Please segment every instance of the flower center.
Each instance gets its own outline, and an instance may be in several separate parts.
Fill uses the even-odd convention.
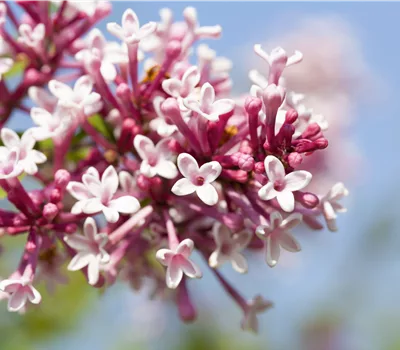
[[[204,177],[200,176],[197,176],[195,180],[195,183],[194,184],[198,186],[202,186],[205,182],[205,181]]]
[[[285,187],[285,183],[284,179],[280,179],[282,180],[276,180],[274,183],[274,189],[277,191],[282,191]]]

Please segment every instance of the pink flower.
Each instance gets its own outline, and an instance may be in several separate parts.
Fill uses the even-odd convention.
[[[10,150],[5,147],[0,147],[0,179],[8,179],[13,178],[18,176],[23,172],[23,168],[19,162],[19,150],[15,147]]]
[[[101,96],[97,93],[93,91],[93,83],[91,79],[88,75],[84,75],[77,80],[73,88],[56,80],[51,80],[48,85],[51,93],[59,99],[60,105],[73,108],[80,112],[84,113],[87,116],[98,112],[102,107]]]
[[[124,13],[122,17],[122,26],[121,26],[114,22],[107,24],[107,28],[109,32],[128,44],[139,43],[143,39],[155,32],[157,28],[157,23],[153,22],[150,22],[140,27],[138,18],[135,12],[131,9],[127,9]]]
[[[134,140],[134,146],[142,160],[140,170],[142,174],[148,177],[153,177],[157,175],[169,179],[175,178],[178,174],[176,166],[170,159],[172,158],[172,152],[169,150],[168,145],[171,140],[167,138],[163,139],[155,146],[151,139],[142,135],[137,135]]]
[[[156,256],[160,263],[167,267],[166,278],[166,283],[169,288],[173,289],[177,288],[182,279],[183,274],[191,278],[202,278],[202,273],[197,265],[192,262],[189,258],[192,252],[194,247],[194,242],[190,239],[184,239],[174,250],[168,249],[161,249],[157,251]]]
[[[128,55],[118,43],[114,42],[107,42],[99,29],[93,29],[89,34],[87,48],[80,51],[75,55],[76,59],[83,62],[87,71],[90,73],[97,74],[94,70],[93,72],[91,66],[92,58],[95,57],[101,61],[100,72],[106,81],[113,81],[117,75],[117,71],[114,64],[126,64],[128,61]]]
[[[39,292],[32,286],[32,280],[23,276],[18,279],[17,278],[7,279],[0,282],[0,289],[6,293],[10,294],[8,301],[8,311],[13,312],[19,311],[24,307],[28,300],[34,304],[39,304],[41,300],[41,296]]]
[[[94,285],[98,282],[101,266],[110,260],[110,256],[104,249],[104,248],[108,241],[108,236],[104,233],[98,233],[96,224],[93,218],[87,218],[84,224],[83,231],[84,235],[75,234],[71,235],[67,235],[63,238],[69,246],[77,251],[77,253],[70,262],[68,266],[68,270],[73,271],[79,270],[87,266],[88,283]]]
[[[42,108],[50,112],[54,111],[56,107],[58,99],[51,94],[46,90],[43,88],[33,86],[28,89],[28,94],[31,100],[37,105],[41,108]]]
[[[211,206],[216,204],[218,201],[218,193],[211,183],[215,181],[219,176],[222,170],[221,165],[216,161],[212,161],[204,164],[199,168],[198,164],[195,158],[186,153],[183,153],[178,156],[177,163],[180,171],[184,178],[178,180],[173,186],[171,191],[178,196],[182,196],[191,194],[195,192],[204,203]]]
[[[158,118],[151,120],[149,124],[151,128],[157,132],[161,137],[167,137],[171,136],[174,132],[178,130],[177,126],[173,124],[168,123],[166,118],[161,109],[161,105],[165,100],[164,98],[160,96],[156,96],[153,101],[153,106]]]
[[[218,121],[220,115],[226,114],[232,111],[235,107],[235,102],[230,99],[222,99],[215,102],[215,93],[214,89],[211,84],[206,83],[201,87],[200,97],[200,101],[199,101],[191,96],[183,100],[185,107],[197,113],[203,117],[210,121]]]
[[[12,130],[4,127],[1,131],[1,139],[6,148],[10,150],[14,148],[18,149],[19,152],[18,165],[22,167],[26,173],[32,175],[37,173],[38,169],[37,164],[42,164],[47,160],[46,156],[42,153],[34,149],[33,148],[36,142],[37,141],[33,138],[32,129],[25,131],[21,138]]]
[[[34,49],[36,49],[42,45],[44,40],[45,34],[45,25],[42,23],[37,24],[33,29],[29,24],[22,23],[19,27],[19,32],[20,36],[17,40]]]
[[[290,252],[297,252],[301,250],[300,246],[296,239],[292,235],[289,231],[292,228],[298,225],[302,220],[302,215],[298,213],[293,213],[283,220],[281,214],[276,211],[270,214],[270,222],[257,227],[256,233],[259,238],[265,241],[266,249],[266,262],[270,267],[274,267],[278,262],[280,254],[280,247]]]
[[[5,57],[6,58],[0,58],[0,82],[2,79],[2,75],[6,73],[10,70],[14,63],[13,59]]]
[[[258,323],[257,314],[264,312],[272,307],[274,305],[270,301],[266,300],[258,294],[256,297],[248,302],[248,307],[241,324],[242,329],[256,333],[258,332]]]
[[[320,199],[320,206],[328,227],[330,231],[337,231],[336,220],[337,217],[336,212],[342,213],[348,210],[342,206],[338,201],[349,194],[349,191],[345,188],[343,183],[339,182],[334,185],[325,196]]]
[[[119,181],[117,173],[113,166],[109,166],[104,172],[100,181],[100,177],[97,171],[95,172],[87,173],[82,176],[83,183],[85,186],[85,190],[89,192],[93,197],[85,200],[82,206],[82,212],[88,214],[94,214],[102,211],[107,221],[113,223],[119,220],[119,213],[126,214],[132,214],[140,209],[140,203],[135,197],[131,196],[114,197],[119,185]],[[68,187],[69,191],[77,189],[76,184],[74,188]],[[75,195],[82,195],[75,192]]]
[[[233,269],[240,273],[246,273],[248,269],[247,262],[245,258],[240,252],[246,248],[252,238],[252,234],[248,231],[244,231],[232,234],[228,228],[220,223],[218,222],[214,224],[212,232],[216,246],[216,250],[209,256],[209,265],[213,268],[217,268],[227,261],[231,262]]]
[[[266,156],[264,163],[269,182],[259,190],[258,194],[261,199],[267,201],[276,198],[282,209],[287,212],[293,212],[295,204],[294,196],[292,192],[300,190],[307,186],[311,180],[312,176],[311,173],[302,170],[293,172],[286,175],[284,167],[278,158],[271,156]]]
[[[214,26],[206,26],[200,27],[197,18],[197,12],[195,8],[191,7],[186,7],[183,12],[184,17],[187,24],[190,32],[196,39],[203,38],[218,38],[222,32],[222,28],[218,25]]]
[[[172,78],[164,80],[162,84],[162,87],[165,92],[178,100],[181,109],[186,109],[182,102],[182,100],[190,95],[198,84],[200,80],[200,75],[196,66],[192,66],[186,70],[181,79],[176,78]]]

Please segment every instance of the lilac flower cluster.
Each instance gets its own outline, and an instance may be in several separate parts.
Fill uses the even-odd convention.
[[[2,54],[0,61],[0,120],[2,145],[0,149],[0,184],[16,211],[0,210],[1,236],[25,235],[26,243],[17,270],[0,282],[1,298],[8,299],[8,311],[24,311],[28,303],[39,304],[42,297],[33,284],[39,278],[53,284],[67,282],[61,270],[66,262],[70,271],[81,271],[91,286],[98,288],[114,284],[118,276],[137,289],[150,282],[159,296],[172,288],[181,319],[189,322],[197,316],[187,285],[188,278],[202,278],[203,272],[191,257],[194,250],[203,258],[224,289],[243,311],[242,329],[258,330],[257,314],[271,307],[272,303],[259,295],[247,302],[217,269],[227,262],[240,274],[249,271],[245,255],[264,249],[266,263],[272,268],[278,263],[281,249],[297,253],[302,248],[290,230],[303,223],[311,229],[322,229],[321,215],[331,231],[336,230],[336,213],[345,211],[338,201],[349,192],[338,182],[326,195],[307,192],[307,185],[313,181],[313,174],[301,165],[304,159],[322,151],[329,145],[322,133],[328,126],[322,116],[311,113],[302,103],[303,95],[286,90],[283,75],[285,69],[303,60],[300,51],[289,56],[281,47],[266,53],[259,44],[253,49],[270,69],[267,78],[252,69],[250,77],[254,84],[245,100],[230,98],[232,63],[197,41],[219,38],[221,26],[200,26],[195,8],[187,7],[183,13],[183,21],[174,21],[170,9],[160,10],[161,21],[141,25],[134,11],[129,9],[124,12],[121,23],[108,23],[107,29],[116,39],[110,43],[94,26],[111,12],[111,5],[106,2],[75,2],[17,1],[25,13],[18,19],[14,8],[4,1],[0,3],[0,43]],[[4,126],[11,116],[22,119],[21,111],[29,114],[35,126],[20,134]],[[41,190],[27,191],[19,180],[24,173],[42,183]],[[13,85],[12,69],[19,65],[23,67],[20,81]],[[33,101],[36,107],[25,107],[28,100]]]

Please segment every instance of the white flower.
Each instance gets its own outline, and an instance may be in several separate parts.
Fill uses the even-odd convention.
[[[0,82],[2,79],[2,75],[6,73],[10,70],[14,63],[13,59],[5,57],[6,58],[0,58]]]
[[[19,162],[19,149],[14,147],[10,150],[5,147],[0,147],[0,179],[6,179],[13,178],[18,176],[23,172],[23,168]]]
[[[56,80],[51,80],[48,85],[51,93],[59,99],[59,104],[65,107],[70,107],[82,112],[87,116],[91,115],[99,111],[102,107],[101,96],[97,93],[93,91],[93,83],[91,79],[88,75],[84,75],[77,80],[73,88]]]
[[[227,261],[231,262],[233,269],[240,273],[246,273],[248,269],[247,262],[245,258],[240,252],[247,247],[253,235],[248,231],[243,231],[238,233],[232,234],[227,227],[218,222],[213,225],[212,233],[216,246],[216,250],[209,256],[209,265],[213,268],[217,268]]]
[[[270,219],[269,223],[258,226],[256,230],[256,233],[259,238],[265,241],[266,249],[266,262],[270,267],[274,267],[278,262],[280,254],[280,247],[290,252],[297,252],[301,250],[300,246],[296,239],[292,235],[289,230],[299,224],[302,220],[302,215],[298,213],[290,214],[287,218],[283,220],[281,214],[276,211],[270,214]]]
[[[191,96],[183,100],[185,107],[197,113],[203,117],[210,121],[218,121],[220,116],[228,113],[232,111],[235,107],[235,102],[230,99],[222,99],[215,102],[215,93],[214,89],[210,83],[206,83],[201,87],[200,97],[199,101]]]
[[[56,107],[58,99],[51,94],[46,90],[44,88],[33,86],[31,86],[28,90],[28,94],[31,100],[37,105],[41,108],[42,108],[50,112],[54,111]]]
[[[43,163],[47,160],[46,156],[42,153],[38,151],[33,149],[36,141],[33,136],[32,129],[26,130],[20,139],[18,135],[12,130],[4,127],[1,131],[1,139],[6,148],[10,150],[14,148],[19,149],[19,157],[18,161],[19,165],[23,168],[25,172],[31,175],[37,173],[38,169],[37,164]]]
[[[182,153],[178,157],[177,161],[179,170],[184,177],[176,182],[172,188],[172,191],[175,195],[182,196],[191,194],[195,192],[204,203],[208,205],[215,205],[218,201],[218,193],[211,183],[216,180],[222,171],[222,166],[216,161],[212,161],[204,164],[199,168],[198,164],[195,158],[186,153]]]
[[[15,312],[23,309],[28,300],[34,304],[39,304],[41,300],[41,296],[39,292],[32,286],[32,280],[23,276],[19,278],[6,279],[0,282],[0,290],[1,290],[10,295],[8,302],[8,311]]]
[[[107,28],[109,32],[128,44],[135,43],[139,43],[143,39],[147,37],[156,31],[157,27],[157,23],[153,22],[150,22],[140,27],[139,21],[135,12],[131,9],[127,9],[124,13],[122,17],[122,26],[114,22],[107,24]]]
[[[189,32],[194,35],[196,39],[203,38],[217,38],[221,35],[222,30],[221,26],[217,25],[213,26],[206,26],[200,27],[197,18],[197,12],[195,8],[191,7],[186,7],[183,12],[183,15],[188,26]]]
[[[243,319],[242,318],[241,326],[243,330],[251,331],[257,334],[258,330],[258,323],[257,314],[261,313],[271,308],[274,305],[270,301],[266,300],[259,295],[256,296],[256,297],[248,302],[248,306]]]
[[[259,190],[258,195],[263,200],[270,200],[276,197],[279,204],[284,211],[291,212],[294,210],[295,203],[294,196],[292,192],[300,190],[307,186],[311,180],[312,176],[311,173],[302,170],[293,172],[286,175],[284,167],[278,158],[271,156],[266,156],[264,163],[269,182]]]
[[[151,120],[149,124],[151,128],[157,132],[161,137],[167,137],[171,136],[174,132],[178,130],[177,126],[173,124],[169,124],[166,119],[166,118],[161,109],[161,105],[165,100],[164,98],[160,96],[156,96],[153,101],[153,106],[158,118]]]
[[[24,23],[19,26],[19,31],[20,37],[19,35],[18,41],[34,49],[36,49],[41,46],[45,37],[45,25],[42,23],[37,24],[33,29],[29,24]]]
[[[169,138],[163,139],[155,146],[151,139],[142,135],[136,135],[134,142],[134,146],[142,160],[140,170],[142,174],[148,177],[153,177],[157,175],[169,179],[175,178],[178,174],[176,166],[170,159],[172,158],[172,152],[168,149]]]
[[[117,222],[119,218],[119,213],[126,214],[132,214],[139,210],[140,204],[138,200],[132,196],[125,196],[114,198],[114,197],[119,185],[119,181],[117,173],[113,166],[109,166],[104,172],[100,181],[100,176],[96,169],[92,168],[90,172],[83,175],[82,177],[83,185],[72,181],[68,184],[67,189],[72,195],[80,201],[82,201],[75,210],[76,211],[80,210],[84,213],[89,214],[97,213],[102,211],[107,221],[111,223]]]
[[[104,233],[98,233],[96,224],[93,218],[87,218],[85,221],[83,230],[84,234],[83,236],[78,234],[67,235],[63,238],[69,246],[77,251],[77,253],[70,262],[68,266],[68,270],[73,271],[79,270],[87,266],[88,268],[87,272],[89,284],[94,285],[98,282],[100,270],[101,266],[110,260],[110,256],[104,249],[104,248],[108,241],[108,236]]]
[[[320,207],[325,218],[328,227],[330,231],[337,231],[336,220],[337,217],[336,212],[342,213],[348,210],[342,206],[338,201],[349,194],[349,191],[345,187],[343,183],[340,182],[335,184],[325,196],[320,199]]]
[[[197,265],[192,262],[189,258],[192,252],[194,247],[194,242],[190,239],[184,239],[174,250],[168,249],[161,249],[157,251],[156,256],[160,263],[167,267],[166,278],[166,283],[169,288],[173,289],[177,288],[182,279],[183,274],[191,278],[202,278],[202,273]]]

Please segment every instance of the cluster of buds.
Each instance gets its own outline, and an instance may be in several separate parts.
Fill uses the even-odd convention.
[[[306,191],[308,184],[313,181],[313,175],[304,165],[302,160],[324,150],[329,144],[322,132],[328,127],[323,118],[308,111],[302,103],[303,95],[287,91],[282,76],[286,68],[303,60],[300,52],[289,55],[280,47],[268,54],[257,44],[253,49],[269,68],[268,78],[252,70],[250,77],[254,84],[245,100],[229,98],[232,83],[230,79],[231,61],[221,57],[204,44],[197,45],[198,40],[219,38],[221,26],[200,26],[194,7],[183,10],[183,20],[176,22],[169,8],[160,10],[161,21],[141,25],[134,11],[129,9],[124,12],[121,23],[108,23],[107,30],[116,37],[110,43],[94,25],[112,10],[108,2],[79,3],[65,0],[55,5],[45,1],[19,1],[15,4],[25,11],[18,20],[13,4],[0,2],[0,42],[3,51],[0,60],[0,121],[2,145],[0,149],[0,184],[16,211],[0,210],[1,236],[26,236],[26,243],[17,270],[0,282],[1,298],[8,299],[8,310],[23,312],[29,303],[39,304],[42,296],[34,286],[38,278],[54,284],[68,282],[62,272],[65,263],[69,271],[80,271],[91,286],[98,288],[112,285],[119,279],[125,280],[136,290],[149,283],[157,296],[168,296],[175,301],[181,318],[185,321],[195,320],[196,312],[187,284],[189,279],[201,278],[203,273],[192,257],[203,259],[222,287],[243,311],[242,329],[258,331],[257,314],[271,307],[272,303],[258,295],[248,302],[217,269],[228,262],[241,275],[249,270],[245,255],[264,250],[266,263],[272,268],[278,263],[281,249],[291,252],[300,252],[300,245],[291,232],[294,227],[303,224],[314,230],[323,228],[321,216],[331,231],[336,230],[336,213],[346,210],[337,202],[348,193],[342,183],[335,184],[328,194],[320,195]],[[36,125],[19,134],[5,125],[11,118],[22,124],[26,112]],[[42,184],[40,189],[27,191],[20,181],[24,173]],[[14,66],[22,66],[21,79],[16,83],[11,74]],[[34,102],[35,107],[26,108],[26,101]]]

